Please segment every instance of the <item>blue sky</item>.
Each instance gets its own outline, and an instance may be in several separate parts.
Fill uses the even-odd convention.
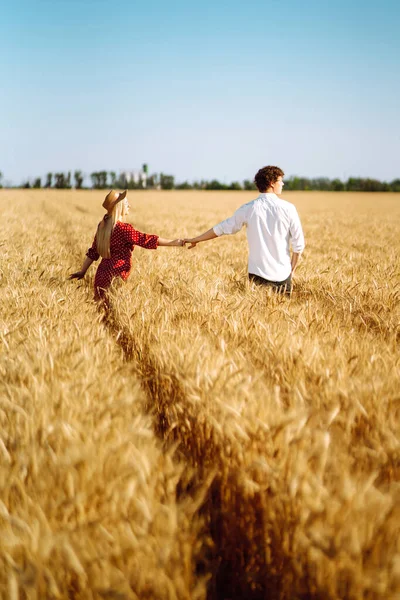
[[[388,181],[400,176],[400,3],[394,0],[373,1],[269,0],[187,2],[83,0],[7,0],[2,3],[0,26],[0,167],[5,181],[15,184],[45,173],[78,169],[85,171],[134,169],[147,161],[151,172],[173,173],[178,181],[217,177],[224,181],[250,179],[261,165],[279,164],[287,175],[324,176],[330,177],[369,176]]]

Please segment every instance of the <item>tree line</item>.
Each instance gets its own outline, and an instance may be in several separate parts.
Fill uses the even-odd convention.
[[[51,173],[47,173],[46,177],[43,181],[40,177],[35,178],[31,181],[27,180],[18,187],[39,189],[42,188],[47,189],[51,188],[58,189],[107,189],[112,188],[135,189],[176,189],[175,180],[174,176],[162,173],[158,174],[153,174],[145,178],[141,176],[136,180],[124,174],[117,175],[114,171],[99,171],[90,173],[91,186],[84,185],[84,176],[82,171],[76,169],[73,173],[69,171],[65,173],[61,172]]]
[[[24,182],[20,187],[26,188],[85,189],[105,189],[114,188],[127,189],[200,190],[257,190],[254,182],[247,179],[242,182],[234,181],[228,184],[215,179],[210,180],[188,181],[177,183],[174,176],[162,173],[155,173],[148,175],[140,174],[135,180],[124,173],[118,175],[113,171],[99,171],[90,173],[91,186],[84,186],[84,176],[81,170],[50,173],[43,179],[39,177]],[[325,178],[311,178],[292,176],[285,179],[285,185],[284,190],[325,191],[390,192],[400,192],[400,179],[395,179],[390,182],[383,182],[376,179],[351,177],[344,181],[337,178],[333,179]],[[0,171],[0,188],[3,175]]]

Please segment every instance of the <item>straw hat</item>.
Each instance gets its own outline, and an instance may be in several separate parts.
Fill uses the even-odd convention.
[[[116,204],[123,200],[126,196],[127,192],[127,190],[124,191],[120,193],[115,191],[116,190],[111,190],[106,196],[104,201],[102,205],[107,211],[109,213],[111,213]]]

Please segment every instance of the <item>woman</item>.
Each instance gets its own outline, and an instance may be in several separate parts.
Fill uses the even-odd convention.
[[[95,300],[105,300],[107,291],[115,277],[120,277],[123,281],[127,280],[130,274],[132,265],[132,253],[135,245],[150,249],[155,249],[159,246],[183,246],[183,239],[168,240],[155,235],[149,235],[135,230],[131,224],[122,222],[129,212],[130,207],[126,195],[127,191],[120,193],[112,190],[107,195],[102,205],[108,211],[99,225],[92,245],[88,251],[80,271],[71,275],[69,279],[82,279],[93,261],[97,261],[101,255],[102,259],[96,273],[94,284],[95,294]]]

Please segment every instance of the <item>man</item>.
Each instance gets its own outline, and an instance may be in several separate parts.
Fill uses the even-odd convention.
[[[189,249],[195,247],[197,243],[213,239],[222,235],[237,233],[246,224],[249,249],[248,268],[250,280],[258,284],[269,286],[279,292],[290,294],[292,289],[292,276],[297,266],[299,257],[305,246],[301,223],[295,205],[278,198],[282,191],[284,172],[277,166],[267,166],[260,169],[255,176],[255,182],[260,194],[256,199],[240,207],[233,215],[197,237],[183,240],[190,244]],[[290,241],[292,248],[292,256],[290,256]]]

